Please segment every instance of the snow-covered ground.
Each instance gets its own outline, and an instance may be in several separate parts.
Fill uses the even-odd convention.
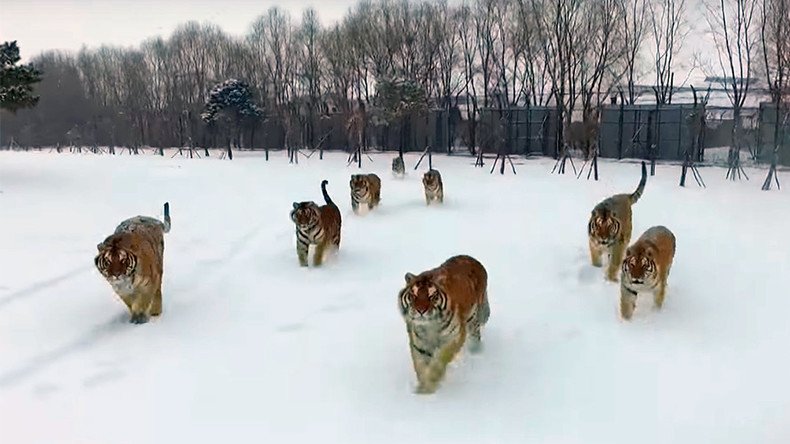
[[[726,182],[722,168],[701,168],[709,188],[678,188],[679,167],[659,166],[634,210],[634,238],[651,225],[664,224],[676,232],[678,247],[665,308],[654,312],[648,298],[640,299],[634,321],[626,324],[617,315],[618,288],[587,262],[586,224],[590,209],[608,194],[632,191],[640,178],[638,163],[600,162],[601,182],[550,174],[552,159],[517,160],[518,175],[490,175],[487,169],[474,169],[470,157],[433,157],[445,183],[445,206],[425,208],[418,171],[399,181],[389,174],[391,153],[366,159],[362,170],[377,172],[383,180],[382,205],[364,218],[351,214],[348,181],[356,167],[346,167],[344,154],[330,154],[289,166],[282,152],[265,162],[260,155],[240,154],[233,160],[1,152],[0,157],[0,440],[4,443],[415,443],[790,443],[790,240],[790,193],[758,190],[766,172],[749,169],[751,182]],[[487,267],[492,315],[483,333],[483,353],[458,357],[436,395],[416,395],[405,329],[395,301],[405,273],[425,270],[460,252],[473,255]],[[124,218],[139,214],[159,216],[163,202],[170,201],[174,229],[166,236],[163,316],[145,325],[131,325],[124,307],[92,265],[96,246]],[[296,260],[293,226],[288,217],[292,201],[321,200],[319,184],[324,177],[344,216],[341,254],[323,269],[299,268]],[[409,154],[406,167],[414,167],[417,157]]]

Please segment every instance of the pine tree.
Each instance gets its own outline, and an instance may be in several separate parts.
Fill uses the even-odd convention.
[[[16,41],[0,44],[0,108],[14,112],[20,108],[33,107],[38,103],[39,97],[33,94],[33,85],[41,81],[41,72],[30,64],[16,66],[21,59],[19,48]]]
[[[259,118],[262,114],[262,110],[252,102],[252,93],[247,83],[236,79],[229,79],[213,87],[205,104],[205,109],[200,117],[207,123],[215,122],[222,115],[234,125],[234,134],[238,147],[241,143],[241,127],[245,120]],[[231,141],[228,143],[228,156],[232,159]]]
[[[427,99],[425,91],[416,81],[386,78],[377,80],[376,94],[374,101],[379,117],[389,125],[399,121],[401,125],[401,135],[399,149],[399,157],[403,156],[404,144],[408,136],[411,114],[427,110]]]

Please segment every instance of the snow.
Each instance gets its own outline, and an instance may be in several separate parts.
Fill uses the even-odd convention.
[[[378,173],[382,180],[382,205],[363,218],[351,213],[348,180],[357,167],[346,167],[344,154],[325,154],[289,166],[284,153],[274,153],[268,163],[259,154],[237,153],[233,161],[176,157],[1,152],[0,159],[0,429],[5,443],[329,442],[334,443],[781,443],[790,442],[790,356],[787,352],[790,275],[787,221],[790,216],[790,195],[785,191],[759,191],[765,172],[747,168],[751,182],[725,182],[725,168],[700,168],[708,188],[678,187],[679,166],[659,165],[634,210],[634,239],[651,225],[665,224],[677,235],[678,247],[663,311],[652,310],[649,296],[640,297],[633,321],[622,322],[617,315],[618,288],[587,262],[586,224],[590,209],[608,194],[633,191],[640,176],[638,163],[600,161],[601,182],[550,174],[552,159],[516,159],[518,175],[491,175],[467,157],[433,156],[433,167],[442,171],[446,205],[425,207],[416,155],[406,155],[408,177],[399,180],[390,175],[392,152],[365,158],[362,171]],[[405,273],[425,270],[458,253],[472,254],[488,268],[491,311],[480,355],[462,354],[451,366],[435,395],[416,395],[404,323],[399,316],[396,297]],[[140,214],[161,217],[163,202],[170,201],[173,227],[165,239],[164,316],[144,325],[129,325],[125,308],[92,265],[97,244],[123,219]],[[344,217],[340,254],[323,268],[298,268],[293,226],[288,217],[292,201],[321,200],[319,184],[324,178]]]

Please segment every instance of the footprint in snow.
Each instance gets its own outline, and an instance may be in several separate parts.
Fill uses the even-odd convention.
[[[291,323],[293,324],[289,324],[281,325],[275,329],[279,332],[286,333],[298,331],[303,329],[304,328],[304,324],[300,323]]]
[[[115,369],[110,370],[102,371],[89,377],[84,380],[82,385],[86,388],[93,388],[101,385],[121,378],[124,374],[120,371]]]

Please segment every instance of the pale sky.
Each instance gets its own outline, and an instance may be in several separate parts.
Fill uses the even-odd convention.
[[[303,10],[310,5],[316,10],[322,23],[328,25],[343,17],[359,0],[0,0],[0,41],[17,40],[20,46],[23,63],[44,50],[55,49],[78,51],[82,46],[97,47],[103,44],[126,46],[137,46],[147,38],[157,36],[168,37],[178,25],[191,20],[214,23],[231,35],[240,36],[246,33],[254,19],[276,5],[290,12],[294,22],[300,21]],[[687,0],[689,24],[693,30],[684,43],[678,59],[676,82],[681,83],[689,73],[694,55],[711,57],[712,41],[706,34],[705,12],[701,0]],[[702,75],[701,70],[694,70],[696,78]]]
[[[45,50],[58,49],[77,51],[84,45],[94,47],[104,44],[127,46],[137,46],[145,39],[159,35],[167,38],[179,24],[192,20],[211,22],[219,26],[227,33],[238,36],[246,33],[253,20],[275,4],[290,12],[293,20],[297,22],[301,20],[302,11],[310,5],[316,10],[322,23],[329,24],[343,17],[356,0],[134,0],[0,0],[0,41],[18,40],[23,62]]]

